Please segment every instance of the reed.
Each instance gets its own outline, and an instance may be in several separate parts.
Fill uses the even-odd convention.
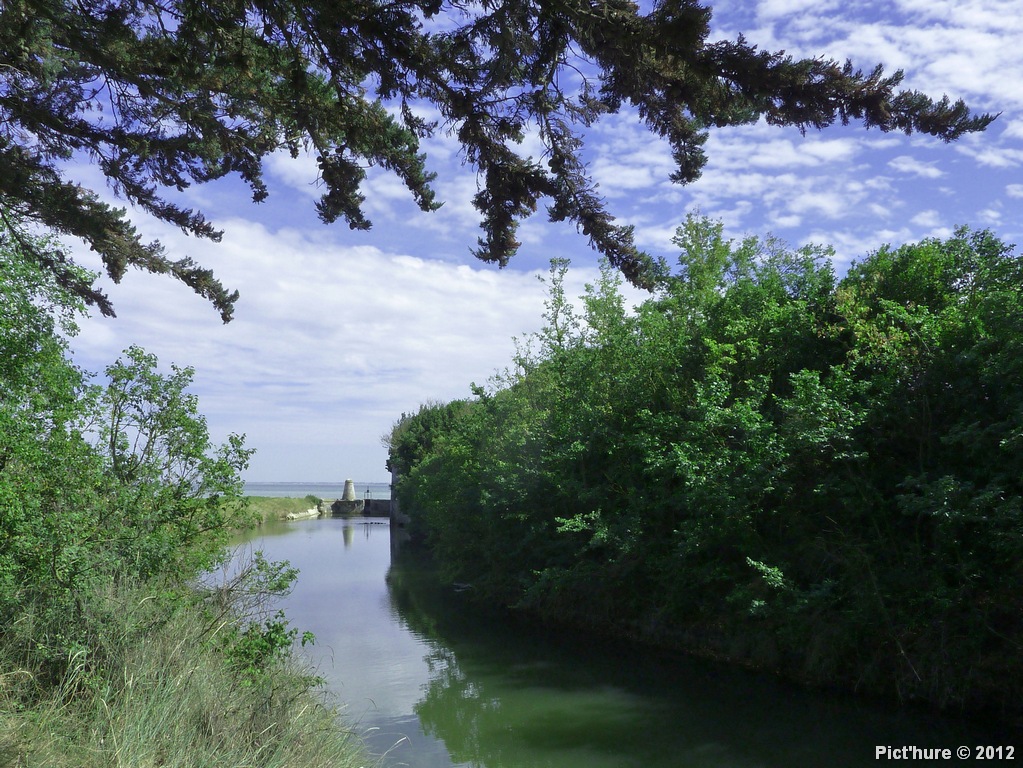
[[[32,657],[30,633],[39,629],[30,615],[3,636],[0,659],[0,765],[42,767],[75,765],[84,768],[187,766],[193,768],[240,766],[255,768],[353,768],[371,765],[361,740],[294,655],[287,654],[255,675],[241,673],[224,651],[222,640],[231,627],[227,622],[211,623],[210,614],[194,601],[165,598],[149,587],[120,588],[89,598],[84,613],[93,640],[68,654],[61,677],[48,682],[44,664]]]

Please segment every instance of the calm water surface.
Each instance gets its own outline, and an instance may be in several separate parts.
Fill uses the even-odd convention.
[[[282,604],[295,628],[316,634],[316,645],[304,649],[376,753],[384,755],[383,766],[513,768],[789,768],[825,766],[876,766],[874,745],[941,747],[988,743],[1004,738],[977,725],[900,711],[836,695],[807,692],[768,677],[711,663],[527,627],[471,610],[456,593],[436,586],[421,566],[392,560],[388,520],[334,518],[294,522],[263,529],[241,547],[262,550],[270,559],[288,560],[302,571],[296,589]]]
[[[263,482],[245,481],[243,495],[283,498],[301,498],[309,494],[325,499],[337,499],[342,497],[345,485],[344,481],[338,482]],[[390,484],[385,482],[371,482],[353,481],[356,499],[390,499]]]

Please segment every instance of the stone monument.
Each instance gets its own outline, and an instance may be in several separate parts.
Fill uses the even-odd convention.
[[[362,513],[365,506],[365,501],[356,498],[355,493],[354,484],[351,479],[346,479],[342,498],[334,501],[330,508],[334,516],[348,516]]]

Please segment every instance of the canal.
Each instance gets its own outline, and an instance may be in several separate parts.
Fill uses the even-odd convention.
[[[261,549],[270,560],[287,560],[301,571],[295,588],[282,605],[295,628],[315,633],[316,643],[303,649],[331,692],[345,705],[345,714],[388,768],[449,768],[453,766],[492,768],[789,768],[824,766],[876,766],[876,746],[943,748],[993,743],[1000,735],[979,725],[825,692],[808,691],[766,675],[670,653],[535,627],[471,609],[463,595],[436,585],[426,567],[400,556],[393,563],[387,518],[327,518],[266,526],[240,546],[240,551]]]

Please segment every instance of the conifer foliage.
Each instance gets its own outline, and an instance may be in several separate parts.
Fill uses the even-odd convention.
[[[656,269],[634,244],[630,228],[616,224],[586,171],[582,131],[603,115],[633,108],[650,130],[670,143],[677,166],[671,179],[684,184],[700,176],[708,128],[758,121],[807,129],[854,121],[886,131],[924,132],[948,141],[984,127],[992,118],[972,115],[964,104],[897,89],[903,75],[857,71],[852,65],[819,58],[801,60],[757,49],[743,38],[709,43],[710,9],[692,0],[662,0],[645,12],[628,0],[301,0],[2,0],[0,12],[0,226],[7,231],[29,221],[83,240],[101,255],[107,272],[116,282],[129,266],[172,275],[211,301],[228,321],[236,298],[205,268],[143,240],[124,214],[67,177],[64,163],[89,159],[124,200],[194,235],[216,239],[220,233],[200,214],[169,201],[167,192],[237,173],[248,185],[256,202],[266,198],[262,161],[273,152],[311,150],[317,159],[323,192],[316,209],[325,222],[342,219],[355,229],[368,229],[360,187],[369,164],[395,172],[424,211],[437,207],[420,139],[439,127],[455,132],[481,183],[473,202],[482,215],[482,233],[475,254],[504,266],[517,250],[516,226],[545,200],[550,219],[571,221],[633,284],[651,285]],[[76,271],[62,248],[36,251],[36,260],[84,299],[112,315],[111,303]],[[524,157],[517,146],[530,131],[544,146],[541,157]],[[423,106],[440,114],[436,124],[421,119]]]

